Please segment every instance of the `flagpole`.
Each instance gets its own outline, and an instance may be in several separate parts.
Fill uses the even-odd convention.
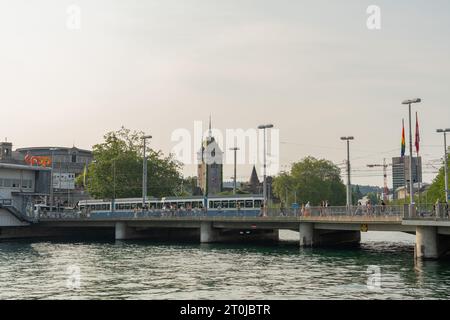
[[[402,142],[401,151],[401,155],[403,162],[404,175],[405,191],[404,204],[406,204],[407,194],[408,189],[407,188],[406,170],[405,155],[405,147],[406,149],[405,140],[404,121],[404,119],[402,119]]]
[[[416,136],[415,134],[416,156],[417,156],[415,164],[416,164],[416,175],[418,186],[418,197],[419,207],[420,209],[421,201],[421,182],[419,178],[418,170],[418,166],[420,143],[419,125],[418,120],[418,114],[416,111]]]

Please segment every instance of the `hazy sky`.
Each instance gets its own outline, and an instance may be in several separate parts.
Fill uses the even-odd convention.
[[[407,108],[400,105],[403,99],[421,97],[424,102],[413,109],[419,111],[425,180],[431,181],[443,151],[442,137],[434,132],[437,127],[450,127],[450,2],[446,0],[421,1],[355,0],[348,1],[254,0],[135,0],[41,1],[0,0],[0,73],[1,139],[7,137],[16,147],[54,145],[88,148],[101,141],[105,132],[125,127],[153,134],[152,146],[168,153],[174,145],[170,138],[174,129],[183,128],[193,130],[194,120],[207,121],[211,112],[215,128],[255,128],[259,123],[273,122],[280,131],[282,166],[311,154],[341,164],[346,157],[345,144],[338,139],[342,135],[354,135],[356,139],[352,144],[352,159],[355,183],[383,184],[381,170],[366,171],[365,165],[400,154],[401,117],[407,117]],[[368,30],[366,9],[371,4],[381,6],[381,30]],[[72,30],[67,27],[67,9],[73,3],[81,8],[81,30]],[[248,178],[250,166],[238,168],[238,177]],[[232,166],[226,166],[225,178],[232,176]],[[193,166],[186,166],[185,175],[194,174]]]

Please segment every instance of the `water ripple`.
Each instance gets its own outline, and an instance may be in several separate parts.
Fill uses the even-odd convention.
[[[413,253],[413,239],[408,235],[389,233],[365,234],[360,249],[300,249],[297,244],[298,234],[287,232],[281,234],[284,241],[279,245],[271,247],[235,245],[158,244],[147,242],[4,242],[0,243],[0,299],[436,299],[450,298],[450,263],[443,261],[414,264]],[[380,288],[367,287],[370,274],[368,267],[378,267],[381,274]],[[68,269],[71,265],[80,269],[80,288],[72,288],[68,281],[70,274]]]

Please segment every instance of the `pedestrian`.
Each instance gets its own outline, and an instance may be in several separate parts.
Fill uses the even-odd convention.
[[[311,208],[309,200],[306,204],[305,209],[305,216],[310,216],[310,206]]]
[[[284,203],[285,202],[281,201],[280,206],[280,216],[285,216],[285,210]]]

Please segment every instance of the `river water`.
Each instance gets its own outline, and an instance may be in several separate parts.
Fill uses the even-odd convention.
[[[280,231],[281,244],[271,246],[214,244],[188,244],[140,242],[70,241],[16,241],[0,242],[0,299],[446,299],[450,298],[450,261],[414,263],[414,237],[407,234],[383,232],[363,233],[361,247],[351,249],[302,249],[298,247],[298,232]]]

